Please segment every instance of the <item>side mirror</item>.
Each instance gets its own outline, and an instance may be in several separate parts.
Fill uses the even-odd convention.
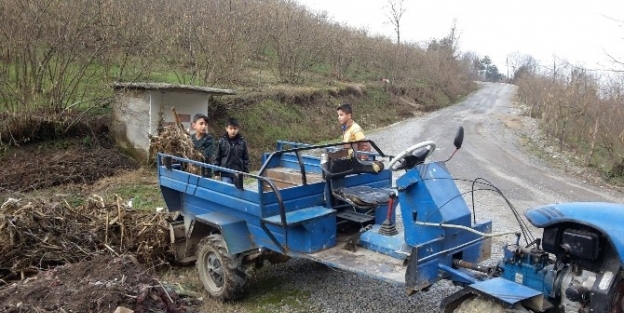
[[[460,149],[462,145],[464,136],[464,131],[463,126],[460,126],[455,136],[454,143],[454,147],[455,145],[456,149]]]

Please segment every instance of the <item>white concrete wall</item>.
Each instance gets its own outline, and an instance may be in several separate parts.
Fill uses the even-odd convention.
[[[160,93],[160,98],[158,104],[157,102],[158,108],[153,108],[152,123],[158,125],[159,116],[158,111],[162,109],[164,113],[164,120],[165,124],[175,122],[174,116],[171,108],[175,107],[182,121],[182,123],[186,129],[190,129],[193,116],[198,113],[200,113],[208,115],[208,96],[201,94],[173,93]]]
[[[149,98],[147,92],[139,91],[129,91],[117,96],[113,114],[112,128],[117,142],[123,147],[127,149],[145,151],[149,151],[149,146],[147,118],[149,115]]]
[[[158,135],[159,119],[160,114],[159,114],[162,101],[162,94],[160,91],[153,90],[145,92],[149,93],[150,99],[150,105],[149,126],[149,133],[153,135]]]
[[[148,134],[157,135],[161,109],[163,113],[165,125],[175,121],[171,108],[175,107],[183,122],[185,128],[190,129],[193,116],[197,113],[208,114],[208,96],[203,94],[172,92],[163,92],[156,90],[136,91],[129,91],[117,96],[114,110],[112,127],[117,143],[124,148],[133,150],[147,159],[149,151],[149,139]]]

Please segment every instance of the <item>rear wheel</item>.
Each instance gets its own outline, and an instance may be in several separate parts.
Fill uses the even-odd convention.
[[[499,304],[492,301],[487,300],[477,296],[475,296],[468,299],[461,303],[458,307],[453,310],[453,313],[481,313],[485,312],[492,313],[504,313],[509,311]]]
[[[202,239],[198,245],[198,258],[196,264],[200,279],[210,296],[221,301],[240,298],[243,294],[246,281],[246,275],[242,265],[240,256],[233,256],[229,254],[224,240],[221,235],[215,234]]]

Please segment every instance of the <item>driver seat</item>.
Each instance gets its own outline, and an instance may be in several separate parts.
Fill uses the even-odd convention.
[[[384,170],[384,164],[380,161],[372,161],[362,160],[354,155],[349,156],[345,150],[339,150],[338,152],[328,153],[327,169],[324,174],[330,184],[332,195],[338,199],[348,203],[353,206],[360,209],[372,209],[388,202],[391,194],[393,191],[389,189],[374,188],[369,186],[359,186],[334,188],[335,181],[332,181],[337,178],[342,178],[348,175],[364,173],[377,174]]]
[[[374,208],[382,204],[388,203],[390,197],[393,191],[389,189],[374,188],[369,186],[353,186],[355,187],[341,188],[332,190],[332,194],[336,197],[350,204],[355,207],[363,209]]]

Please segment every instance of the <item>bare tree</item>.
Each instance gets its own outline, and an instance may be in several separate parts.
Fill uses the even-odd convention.
[[[387,15],[390,22],[393,26],[396,34],[397,40],[397,44],[400,45],[401,43],[400,31],[401,21],[403,16],[406,11],[403,0],[388,0],[389,15]]]
[[[512,68],[511,77],[508,73],[508,75],[514,82],[521,77],[520,76],[527,74],[534,75],[537,71],[538,63],[532,55],[523,54],[519,52],[513,52],[508,55],[506,59],[506,64],[509,72],[509,68]]]

